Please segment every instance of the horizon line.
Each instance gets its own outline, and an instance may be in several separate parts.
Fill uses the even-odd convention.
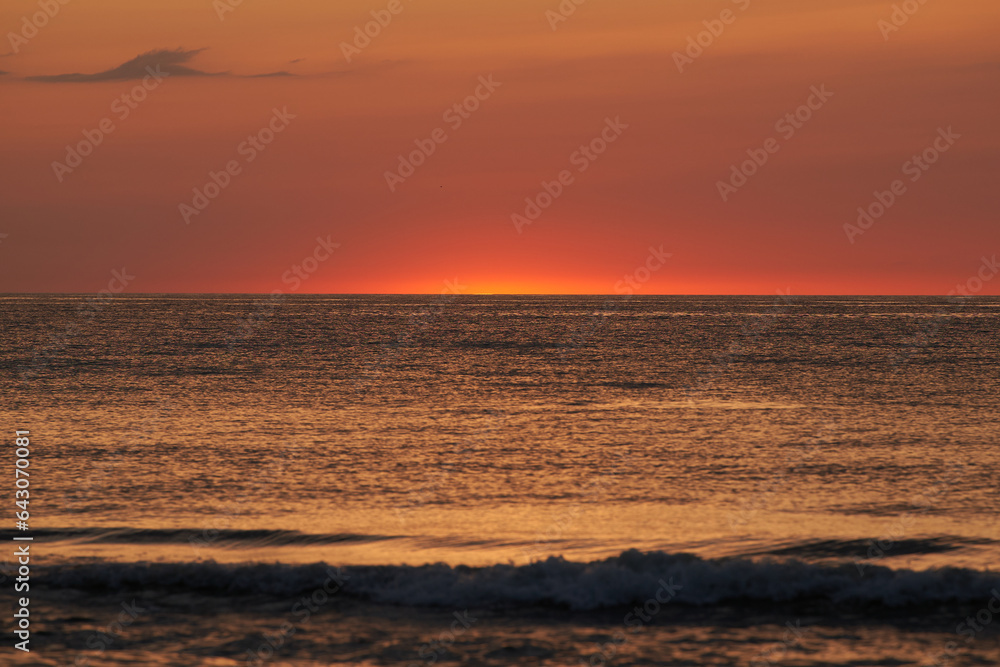
[[[261,297],[275,296],[288,297],[349,297],[424,296],[474,297],[486,296],[509,297],[619,297],[624,299],[662,297],[783,297],[787,299],[825,297],[848,297],[852,298],[873,297],[877,298],[902,297],[956,299],[987,298],[1000,298],[1000,295],[982,294],[968,295],[912,293],[835,293],[787,294],[779,292],[765,293],[660,293],[638,294],[603,293],[485,293],[395,292],[374,293],[360,292],[284,292],[279,290],[274,292],[135,292],[112,294],[112,298],[148,296],[238,296]],[[35,296],[97,296],[102,292],[0,292],[0,297]]]

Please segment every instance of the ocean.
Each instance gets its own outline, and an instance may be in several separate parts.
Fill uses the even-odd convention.
[[[308,296],[11,295],[0,297],[0,422],[7,431],[9,515],[0,589],[5,610],[30,596],[30,653],[14,649],[17,618],[6,612],[2,664],[73,665],[971,665],[1000,664],[1000,554],[998,425],[1000,298],[886,297],[799,297],[783,293],[772,297]],[[30,528],[15,527],[14,430],[30,431]],[[30,535],[30,592],[17,592],[16,546]]]

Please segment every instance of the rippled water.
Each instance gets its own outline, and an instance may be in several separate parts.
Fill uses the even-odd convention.
[[[687,588],[670,604],[689,611],[658,615],[613,659],[623,665],[661,655],[707,665],[749,660],[788,623],[808,618],[822,628],[783,653],[806,665],[868,659],[889,645],[906,661],[954,638],[960,613],[987,604],[1000,551],[997,449],[1000,299],[741,297],[586,298],[582,297],[117,297],[103,304],[78,296],[0,297],[2,422],[33,433],[32,523],[42,564],[39,596],[52,605],[51,656],[148,661],[189,664],[214,656],[244,663],[259,630],[288,616],[289,600],[323,583],[321,561],[354,573],[321,617],[278,648],[280,660],[428,663],[422,632],[438,633],[436,615],[478,606],[493,619],[463,634],[471,643],[450,649],[467,661],[576,663],[591,658],[595,638],[623,627],[617,609],[650,597],[668,571]],[[103,609],[134,593],[155,609],[99,652],[87,642],[106,620]],[[218,628],[217,646],[174,617],[187,606],[238,615]],[[955,660],[998,656],[988,627]],[[861,646],[837,638],[848,615],[865,627]],[[717,656],[702,639],[714,632],[729,635]],[[337,629],[346,624],[369,638],[356,646]],[[241,570],[253,563],[285,564],[277,570]],[[375,622],[390,604],[398,623]],[[739,570],[713,559],[738,556]],[[931,619],[917,627],[912,608]],[[439,570],[406,568],[440,562]]]

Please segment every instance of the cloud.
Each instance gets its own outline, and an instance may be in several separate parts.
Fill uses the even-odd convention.
[[[9,72],[1,70],[0,71],[0,76],[6,75],[10,73]]]
[[[404,66],[408,66],[417,61],[409,59],[402,60],[384,60],[366,64],[353,66],[343,66],[338,69],[318,73],[318,76],[331,76],[335,77],[348,76],[354,76],[372,73],[377,73],[382,71]]]
[[[295,58],[297,59],[290,60],[289,63],[292,64],[293,64],[304,61],[306,59],[304,58]]]
[[[142,54],[112,69],[92,74],[72,73],[54,75],[26,77],[29,80],[56,83],[63,82],[98,82],[141,79],[148,75],[147,68],[157,69],[171,76],[187,77],[218,76],[228,74],[228,72],[212,73],[201,71],[185,65],[204,49],[195,49],[191,50],[179,49],[171,50],[159,49]]]
[[[257,78],[280,77],[285,77],[296,76],[291,73],[286,71],[275,71],[277,72],[263,73],[261,74],[247,75],[247,78]]]

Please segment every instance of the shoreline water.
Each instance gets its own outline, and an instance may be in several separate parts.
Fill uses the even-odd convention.
[[[950,650],[949,665],[979,665],[1000,658],[993,621],[973,629],[997,585],[1000,538],[995,507],[1000,331],[1000,299],[972,299],[942,321],[940,298],[800,298],[777,312],[771,298],[634,298],[607,312],[599,298],[462,298],[438,310],[431,298],[287,298],[244,340],[232,336],[260,298],[124,297],[106,305],[57,346],[46,348],[41,336],[87,302],[84,297],[12,298],[0,361],[4,419],[32,431],[32,654],[16,664],[208,665],[283,664],[761,664],[815,665],[925,662]],[[328,569],[348,575],[333,591]],[[933,320],[935,336],[913,343]]]

